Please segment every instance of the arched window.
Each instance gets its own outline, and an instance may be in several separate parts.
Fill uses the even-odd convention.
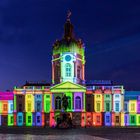
[[[78,95],[75,100],[75,108],[77,109],[81,109],[81,99]]]
[[[71,64],[67,63],[65,66],[66,77],[71,77]]]
[[[55,99],[55,109],[61,109],[61,99],[58,95]]]

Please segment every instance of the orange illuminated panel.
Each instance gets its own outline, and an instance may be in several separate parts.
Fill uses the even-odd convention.
[[[82,113],[81,116],[81,127],[85,127],[86,119],[86,115],[85,117],[86,113]]]
[[[8,101],[2,101],[2,112],[3,114],[7,114],[8,112]]]
[[[102,126],[102,113],[93,113],[93,126]]]
[[[87,112],[86,115],[86,125],[87,127],[91,127],[93,124],[93,113],[91,112]]]

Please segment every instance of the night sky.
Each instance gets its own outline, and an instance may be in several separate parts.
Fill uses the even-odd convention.
[[[0,0],[0,90],[4,90],[11,89],[15,86],[21,86],[27,81],[44,81],[51,82],[51,63],[52,45],[56,39],[61,39],[63,35],[63,26],[66,20],[67,9],[72,11],[71,21],[74,26],[75,37],[83,39],[86,49],[86,80],[112,80],[118,84],[123,84],[127,90],[140,90],[140,1],[130,0]]]

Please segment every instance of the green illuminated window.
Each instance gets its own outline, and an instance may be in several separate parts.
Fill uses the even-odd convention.
[[[31,123],[31,116],[28,116],[28,123]]]
[[[68,101],[68,109],[71,109],[71,99],[68,95],[67,99]]]
[[[110,111],[110,105],[108,101],[106,104],[106,111]]]

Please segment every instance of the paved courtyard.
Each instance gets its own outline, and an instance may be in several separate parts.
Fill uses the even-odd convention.
[[[85,128],[67,129],[60,129],[42,128],[4,128],[0,128],[0,140],[134,140],[139,140],[140,138],[140,128]]]

